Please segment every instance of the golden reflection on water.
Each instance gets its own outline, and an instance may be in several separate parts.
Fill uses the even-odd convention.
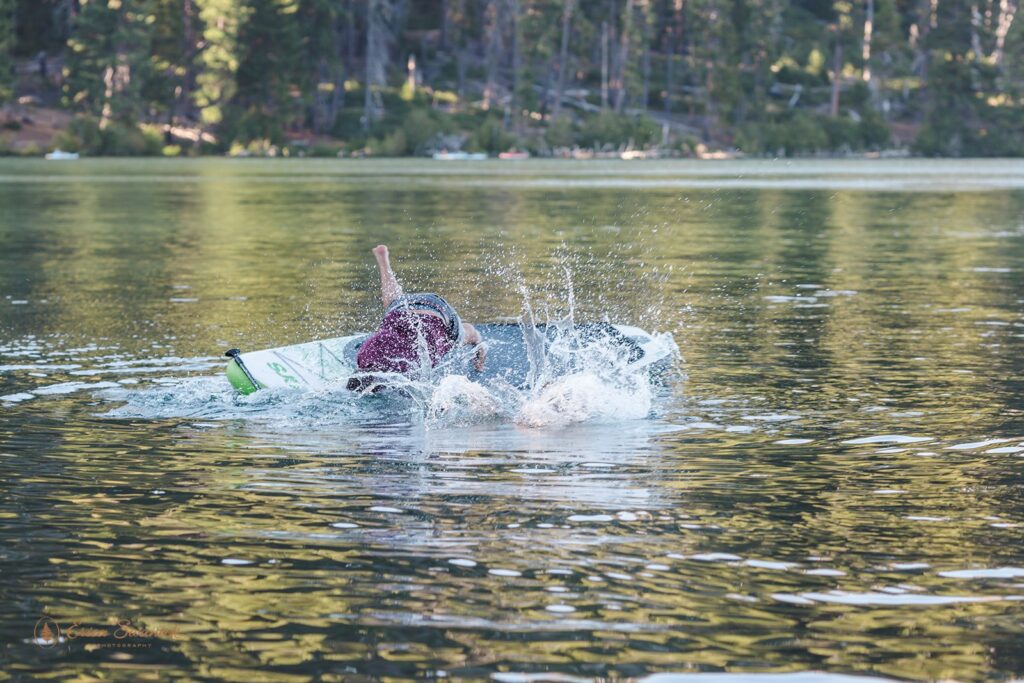
[[[368,328],[379,313],[368,248],[387,241],[409,289],[437,289],[473,321],[520,314],[524,284],[537,311],[565,312],[568,269],[576,314],[674,331],[686,362],[648,421],[538,431],[502,424],[426,429],[416,420],[361,413],[327,423],[283,403],[281,419],[251,419],[219,395],[148,394],[153,417],[103,417],[116,399],[89,391],[0,404],[3,669],[0,679],[24,677],[280,680],[425,677],[439,670],[474,679],[498,671],[555,671],[583,676],[638,676],[657,671],[825,671],[920,679],[989,680],[1024,672],[1020,614],[1024,577],[959,578],[942,572],[1022,566],[1020,485],[1022,296],[1024,195],[1017,191],[873,192],[817,189],[557,186],[559,166],[484,167],[479,186],[459,167],[446,176],[433,166],[92,162],[59,170],[4,161],[0,167],[0,307],[0,364],[73,363],[78,369],[0,372],[0,396],[66,381],[122,380],[120,361],[164,359],[142,382],[216,372],[181,369],[185,358],[214,359],[225,346],[256,348]],[[143,648],[87,650],[76,641],[43,653],[30,637],[41,612],[63,624],[103,625],[124,617],[150,629],[178,629],[182,637]],[[674,178],[668,166],[599,165],[588,179]]]

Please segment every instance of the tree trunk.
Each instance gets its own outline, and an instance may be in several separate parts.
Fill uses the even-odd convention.
[[[487,62],[486,81],[484,95],[484,107],[488,109],[497,104],[498,74],[504,51],[502,36],[503,24],[502,0],[489,0],[487,10],[489,17],[487,43]]]
[[[334,128],[339,110],[343,103],[344,91],[344,61],[343,56],[341,16],[333,8],[327,10],[328,16],[323,18],[330,23],[326,30],[327,44],[319,42],[317,46],[316,89],[313,108],[313,127],[315,132],[320,133],[329,132]]]
[[[440,8],[441,14],[441,20],[439,44],[440,51],[446,51],[448,47],[449,36],[451,31],[451,26],[449,14],[448,0],[441,0],[441,4]]]
[[[840,94],[840,80],[841,76],[843,55],[842,46],[839,34],[837,29],[835,40],[833,62],[833,75],[830,105],[830,116],[835,117],[839,116]]]
[[[557,119],[560,115],[565,86],[565,80],[568,58],[568,49],[574,0],[563,0],[563,6],[558,74],[556,89],[552,112],[552,120]]]
[[[345,12],[346,21],[345,26],[345,71],[348,73],[355,73],[354,62],[355,64],[356,34],[356,20],[354,0],[348,0]]]
[[[372,126],[383,114],[383,106],[381,90],[386,83],[386,71],[388,59],[389,27],[392,11],[391,0],[369,0],[367,7],[367,33],[365,94],[364,101],[364,129],[369,130]]]
[[[113,61],[104,70],[103,80],[104,86],[103,102],[99,124],[101,130],[105,130],[116,114],[114,104],[115,97],[120,97],[130,78],[130,66],[127,58],[125,45],[121,41],[126,18],[124,9],[119,8],[116,15],[117,19],[115,33],[117,43],[115,47],[115,54],[111,56]]]
[[[342,41],[343,29],[341,24],[342,18],[339,14],[334,17],[331,29],[331,34],[334,39],[334,49],[332,55],[336,66],[332,69],[333,83],[332,95],[328,111],[328,125],[332,130],[335,126],[340,109],[344,106],[345,92],[345,79],[347,71],[343,54],[346,48]]]
[[[671,103],[675,86],[675,63],[679,50],[679,45],[683,20],[683,0],[673,0],[672,20],[669,35],[669,48],[666,63],[666,83],[664,101],[664,112],[671,113]]]
[[[872,76],[870,63],[874,20],[874,0],[866,0],[865,15],[862,44],[862,60],[863,64],[862,73],[862,80],[870,85]]]
[[[183,0],[182,7],[182,21],[183,25],[182,46],[184,72],[180,88],[180,93],[175,106],[177,116],[185,119],[189,118],[189,106],[192,100],[192,88],[194,76],[194,64],[197,45],[193,21],[195,10],[193,0]]]
[[[643,33],[643,38],[644,46],[642,60],[642,75],[643,79],[642,92],[642,108],[646,111],[648,107],[649,101],[650,71],[650,28],[646,11],[644,12]]]
[[[464,101],[465,97],[466,56],[464,48],[459,47],[456,57],[457,83],[457,94],[460,103]]]
[[[676,53],[676,46],[674,36],[671,40],[666,57],[665,87],[663,99],[663,110],[666,114],[671,112],[671,101],[674,88],[674,64]]]
[[[717,23],[720,19],[717,3],[711,2],[709,10],[709,26],[706,33],[706,39],[704,60],[705,68],[705,113],[703,125],[703,135],[705,143],[710,143],[714,134],[717,120],[717,111],[715,99],[715,58],[718,54]]]
[[[626,95],[626,72],[629,61],[630,37],[634,0],[626,0],[626,4],[622,24],[616,69],[617,73],[616,82],[617,89],[614,110],[620,113],[625,105]]]
[[[517,132],[521,132],[521,118],[519,110],[519,99],[518,94],[521,63],[519,28],[518,22],[520,9],[518,0],[508,0],[510,13],[510,23],[512,47],[512,65],[510,99],[509,108],[514,119],[514,127]]]
[[[995,32],[996,36],[996,40],[995,49],[993,53],[993,60],[997,67],[1002,67],[1004,58],[1005,45],[1006,39],[1012,25],[1018,6],[1013,0],[1000,0],[1000,8]]]
[[[609,102],[609,33],[607,22],[602,22],[601,27],[602,31],[601,38],[601,105],[602,109],[607,109]]]

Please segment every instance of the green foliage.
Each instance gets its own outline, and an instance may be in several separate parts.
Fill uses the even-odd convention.
[[[43,51],[53,54],[63,49],[68,38],[68,31],[73,3],[63,0],[13,0],[16,41],[13,54],[19,58],[31,58]]]
[[[362,122],[363,111],[362,107],[350,107],[342,110],[338,113],[333,127],[329,132],[335,137],[345,140],[362,142],[363,132]]]
[[[238,139],[269,138],[279,142],[286,127],[290,126],[301,113],[301,100],[292,93],[297,93],[298,71],[300,65],[301,45],[299,25],[294,16],[298,8],[298,0],[247,0],[247,15],[238,32],[239,62],[236,78],[236,90],[233,103],[240,113],[239,122],[242,130],[229,132],[228,136]]]
[[[807,154],[878,149],[890,144],[889,123],[922,126],[913,150],[927,155],[1024,154],[1021,96],[1024,89],[1024,24],[1018,16],[1007,36],[996,36],[1002,4],[976,23],[968,0],[945,0],[931,5],[899,0],[875,0],[870,62],[864,63],[862,47],[868,4],[852,0],[723,0],[583,2],[579,0],[422,0],[0,0],[0,103],[10,100],[14,87],[52,103],[52,81],[61,78],[65,106],[104,123],[102,136],[80,130],[69,135],[90,150],[140,154],[136,123],[166,122],[214,134],[184,151],[265,153],[286,148],[293,133],[336,136],[351,150],[365,147],[375,154],[426,154],[442,134],[462,134],[470,148],[498,152],[523,144],[540,154],[577,144],[595,149],[660,144],[661,130],[643,110],[655,105],[702,135],[700,141],[670,141],[669,148],[737,145],[751,154]],[[566,95],[601,106],[603,27],[607,30],[608,108],[600,113],[583,113],[567,104],[553,121],[552,96],[564,65]],[[63,59],[64,74],[35,75],[41,50]],[[405,86],[405,59],[416,55],[420,84]],[[833,81],[841,86],[840,117],[827,117]],[[487,79],[495,80],[497,106],[479,107]],[[565,61],[561,64],[562,18],[572,8]],[[837,81],[833,61],[838,46],[841,62]],[[15,55],[21,78],[13,84]]]
[[[14,90],[14,53],[16,41],[15,22],[15,0],[0,0],[0,104],[4,104],[12,98]]]
[[[579,132],[578,143],[583,147],[600,148],[608,146],[617,148],[631,143],[634,147],[643,148],[657,141],[660,136],[660,129],[654,121],[646,117],[637,117],[605,111],[585,119]]]
[[[284,130],[276,113],[268,107],[252,107],[244,110],[233,108],[229,109],[227,117],[218,129],[225,141],[229,140],[238,142],[247,143],[254,140],[267,140],[274,145],[282,145],[285,141]]]
[[[99,120],[89,115],[74,118],[69,127],[58,135],[54,142],[54,148],[75,152],[80,152],[88,156],[160,156],[164,150],[163,138],[157,128],[148,126],[144,128],[136,125],[117,122],[112,122],[101,128]]]
[[[343,59],[343,45],[342,24],[352,6],[346,7],[336,0],[300,0],[296,21],[300,24],[304,47],[301,53],[301,65],[298,75],[298,84],[309,112],[309,124],[316,133],[325,133],[335,126],[339,112],[345,103],[345,65]]]
[[[417,109],[408,116],[402,125],[401,130],[404,134],[407,153],[414,155],[422,155],[426,153],[431,144],[443,130],[441,123],[426,109]]]
[[[151,73],[149,57],[154,0],[139,0],[133,2],[89,0],[83,1],[75,25],[75,33],[68,43],[69,49],[67,70],[68,74],[64,87],[65,102],[73,108],[110,120],[133,123],[140,119],[145,106],[141,96],[141,87]]]
[[[395,157],[403,156],[407,155],[408,145],[404,131],[399,129],[392,132],[381,139],[375,138],[370,138],[366,145],[366,151],[372,156]]]
[[[940,157],[983,157],[1024,156],[1024,123],[1018,113],[986,109],[984,118],[978,117],[973,124],[953,114],[935,109],[928,117],[913,145],[914,151],[925,156]]]
[[[829,144],[828,134],[817,116],[802,111],[798,111],[777,121],[761,124],[754,141],[746,144],[738,140],[738,146],[745,151],[751,151],[788,156],[804,153],[810,153],[827,148]],[[756,124],[753,129],[758,130]]]
[[[25,157],[37,157],[42,155],[43,151],[37,143],[30,141],[17,151],[17,155]]]
[[[568,116],[563,116],[548,125],[545,135],[545,142],[550,148],[569,147],[575,144],[575,133],[573,124],[571,120]]]
[[[790,156],[830,151],[859,151],[879,149],[890,143],[890,133],[881,116],[872,110],[867,110],[861,114],[858,120],[851,116],[833,117],[796,110],[784,113],[767,122],[748,124],[742,128],[736,139],[736,147],[749,154],[759,154]]]
[[[224,118],[224,111],[237,89],[235,78],[239,67],[239,31],[250,10],[239,0],[194,0],[199,10],[199,17],[203,25],[202,38],[204,47],[197,59],[200,68],[196,80],[196,90],[194,94],[194,101],[200,112],[200,121],[207,126],[217,126]]]
[[[186,46],[186,21],[184,5],[185,0],[153,0],[153,19],[150,28],[149,72],[140,89],[140,95],[150,115],[164,119],[171,114],[181,114],[190,106],[186,93],[192,86],[192,76],[195,47]],[[198,16],[191,16],[187,19],[194,25],[190,27],[191,38],[195,41]]]
[[[471,149],[483,151],[492,154],[496,154],[507,151],[518,143],[516,137],[504,129],[501,119],[495,117],[487,117],[473,133],[470,144]]]
[[[343,145],[335,144],[317,143],[309,148],[307,156],[317,158],[335,158],[341,155],[344,149]]]
[[[949,56],[933,69],[931,96],[924,124],[914,144],[914,151],[926,156],[979,156],[983,157],[1024,155],[1024,117],[1018,107],[994,105],[974,92],[974,85],[993,75],[984,72],[980,66],[961,58]],[[1007,104],[1013,101],[1007,98],[1003,100]]]
[[[879,150],[889,146],[892,141],[891,132],[884,119],[875,109],[866,109],[861,111],[861,120],[858,126],[861,146],[862,149]]]

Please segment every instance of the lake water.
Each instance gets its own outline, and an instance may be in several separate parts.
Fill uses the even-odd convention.
[[[708,162],[130,161],[2,161],[0,181],[0,679],[276,681],[491,677],[504,683],[620,677],[731,680],[726,671],[772,682],[854,678],[992,680],[1024,675],[1024,165],[1017,162]],[[370,247],[387,242],[405,288],[439,291],[473,322],[515,318],[528,306],[540,317],[627,323],[673,335],[682,355],[664,385],[626,396],[600,381],[577,388],[581,411],[534,425],[515,413],[434,419],[421,406],[336,392],[234,394],[222,374],[224,348],[250,350],[369,330],[381,315]]]

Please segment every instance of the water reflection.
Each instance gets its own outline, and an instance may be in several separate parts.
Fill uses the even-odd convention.
[[[1024,197],[1018,192],[850,192],[749,187],[734,190],[525,187],[519,180],[549,181],[558,168],[517,166],[518,182],[468,189],[458,168],[449,178],[424,165],[431,187],[387,180],[390,167],[362,166],[371,180],[326,174],[325,167],[205,164],[144,167],[99,163],[43,180],[37,167],[0,184],[0,519],[4,668],[15,676],[142,676],[144,663],[169,679],[458,676],[526,680],[541,670],[579,678],[645,676],[657,672],[771,672],[790,682],[819,671],[913,679],[990,680],[1024,672],[1019,603],[1024,592],[1019,475],[1024,446],[1020,398]],[[345,395],[236,397],[217,375],[222,347],[282,344],[364,328],[378,315],[365,251],[379,240],[398,244],[412,286],[437,285],[475,320],[518,313],[524,283],[537,306],[564,307],[568,266],[581,318],[602,316],[674,332],[684,352],[684,374],[658,396],[650,418],[531,430],[501,421],[459,426],[431,424],[408,406],[356,403]],[[139,649],[93,649],[68,641],[45,653],[32,640],[32,626],[43,611],[66,624],[102,625],[121,617],[182,634]],[[999,163],[977,167],[981,181],[1006,170]],[[642,165],[634,180],[671,171]],[[143,193],[124,169],[150,177]]]

